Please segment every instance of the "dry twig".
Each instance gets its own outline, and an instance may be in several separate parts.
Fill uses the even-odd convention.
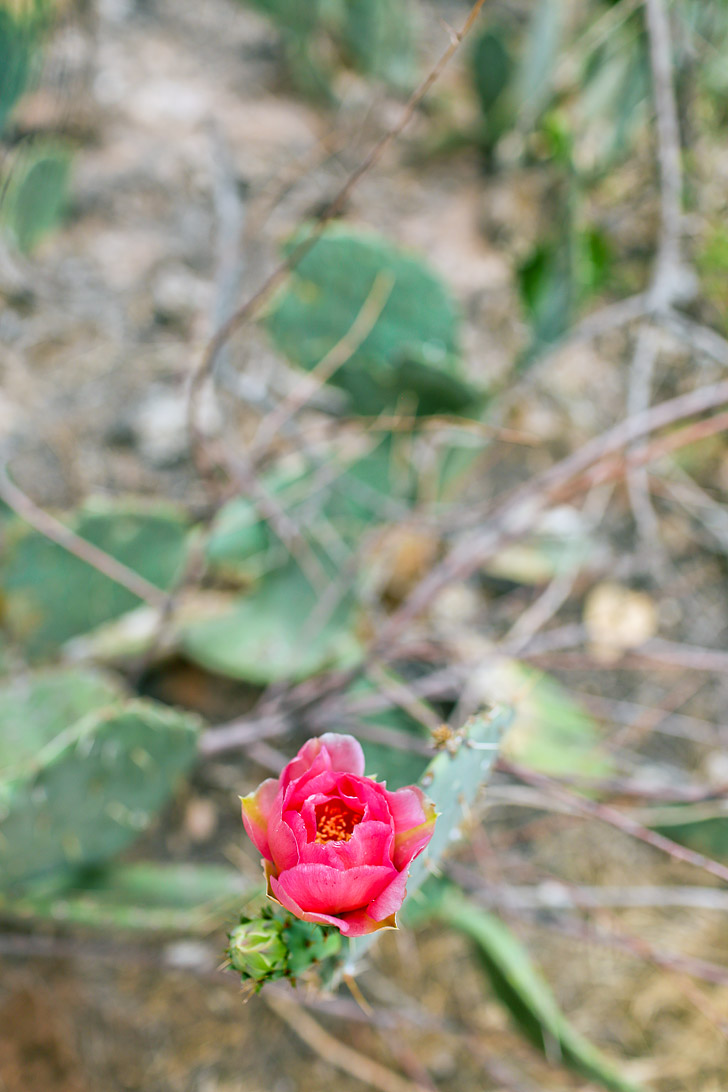
[[[0,497],[21,519],[47,538],[153,607],[164,610],[168,600],[167,593],[150,583],[144,577],[93,544],[82,538],[39,506],[10,480],[6,466],[2,465],[0,469]]]
[[[507,760],[499,759],[497,768],[523,782],[550,795],[566,806],[604,823],[681,862],[701,869],[728,884],[728,867],[696,851],[690,849],[646,827],[614,808],[581,796],[566,789],[550,777]]]
[[[263,999],[276,1014],[307,1046],[329,1064],[338,1069],[382,1092],[430,1092],[430,1090],[401,1076],[379,1063],[346,1045],[322,1028],[317,1021],[294,1002],[285,998],[278,992],[268,991],[262,995]]]

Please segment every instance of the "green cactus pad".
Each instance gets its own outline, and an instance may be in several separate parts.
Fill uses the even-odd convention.
[[[296,524],[309,530],[333,526],[339,539],[353,550],[361,546],[361,537],[376,526],[401,517],[409,511],[417,496],[417,481],[409,457],[398,450],[396,438],[389,436],[361,455],[346,459],[333,449],[327,457],[327,476],[323,478],[317,469],[275,469],[263,479],[264,491],[274,498]],[[288,551],[270,528],[253,501],[246,497],[236,497],[221,508],[212,526],[205,554],[210,564],[225,577],[244,581],[282,565],[289,557]]]
[[[98,671],[79,669],[60,669],[28,673],[0,686],[0,780],[7,780],[11,773],[33,763],[42,749],[69,726],[91,711],[120,702],[123,689],[115,679]]]
[[[501,739],[512,718],[512,709],[503,706],[494,708],[490,713],[471,718],[453,737],[449,745],[434,758],[418,783],[435,805],[438,814],[432,838],[424,852],[413,862],[408,879],[406,908],[410,900],[416,901],[418,891],[429,875],[438,873],[440,863],[454,845],[464,834],[463,828],[467,822],[482,787],[488,781],[499,750]],[[352,970],[369,948],[377,933],[351,940],[347,965]]]
[[[57,141],[38,141],[23,150],[14,166],[7,186],[2,208],[2,221],[5,228],[9,230],[18,248],[24,252],[30,252],[46,234],[58,226],[64,214],[67,202],[71,160],[70,150]]]
[[[408,405],[408,412],[424,415],[468,412],[479,399],[477,394],[465,380],[458,354],[458,313],[443,283],[417,256],[372,233],[332,224],[299,262],[285,288],[278,294],[266,319],[268,331],[279,348],[292,362],[310,371],[349,333],[380,283],[381,310],[367,336],[353,347],[348,358],[328,380],[347,393],[352,414],[374,415]]]
[[[495,707],[490,713],[471,718],[457,734],[452,743],[452,749],[443,749],[431,762],[419,783],[429,798],[434,802],[438,815],[432,839],[423,854],[413,862],[408,883],[408,895],[413,896],[429,874],[436,873],[440,862],[465,832],[463,828],[467,823],[481,788],[489,780],[492,768],[498,755],[503,734],[511,722],[513,714],[509,707]]]
[[[64,642],[138,606],[137,597],[38,532],[26,529],[18,520],[7,532],[7,547],[0,571],[0,584],[4,598],[4,617],[10,633],[33,661],[52,655]],[[187,526],[183,515],[168,506],[152,508],[140,502],[125,501],[111,504],[107,502],[90,502],[69,522],[77,534],[114,557],[161,589],[169,589],[181,570],[186,554]]]
[[[13,13],[6,5],[0,8],[0,132],[4,128],[8,115],[27,87],[31,76],[33,65],[33,55],[38,34],[36,20]]]
[[[115,931],[205,933],[228,918],[240,904],[260,892],[232,868],[208,864],[169,864],[157,862],[137,862],[125,865],[113,865],[98,874],[83,876],[83,883],[60,890],[24,892],[20,897],[0,901],[2,914],[15,920],[34,922],[44,921],[93,929]]]
[[[328,668],[352,666],[361,656],[361,648],[352,627],[351,606],[348,600],[340,604],[329,617],[317,622],[315,612],[318,596],[295,562],[269,575],[249,595],[241,597],[235,607],[218,617],[193,623],[183,630],[181,649],[188,657],[208,670],[256,684],[263,685],[286,679],[302,679]]]
[[[90,714],[71,726],[39,752],[31,769],[0,785],[0,884],[7,888],[33,879],[104,862],[129,845],[148,825],[170,797],[180,776],[192,767],[197,755],[198,719],[149,701],[134,701],[122,707]]]

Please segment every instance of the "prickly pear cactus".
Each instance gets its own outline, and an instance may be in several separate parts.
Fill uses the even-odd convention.
[[[455,843],[465,835],[467,824],[481,788],[487,783],[499,751],[503,734],[512,721],[512,709],[500,706],[487,713],[473,717],[460,729],[454,732],[444,731],[439,742],[440,750],[421,778],[419,784],[436,806],[438,817],[432,838],[425,852],[413,863],[407,888],[409,897],[413,897],[429,875],[438,871],[438,865]]]
[[[414,861],[407,884],[407,901],[416,900],[418,891],[430,874],[437,874],[439,864],[453,846],[461,837],[482,786],[487,782],[498,753],[503,734],[512,721],[512,710],[505,707],[496,707],[488,713],[473,717],[458,731],[443,730],[440,739],[436,740],[439,750],[418,783],[434,803],[438,814],[432,838],[423,854]],[[349,941],[349,951],[345,969],[353,972],[377,933]]]
[[[374,234],[333,224],[301,259],[284,290],[276,298],[266,320],[269,332],[280,349],[296,364],[310,371],[347,336],[374,297],[379,311],[366,335],[328,380],[349,395],[350,411],[357,414],[372,415],[407,404],[409,414],[466,413],[478,400],[478,395],[465,380],[458,354],[459,315],[444,285],[420,259]]]
[[[0,686],[0,781],[10,779],[12,773],[32,763],[41,750],[65,729],[91,711],[119,703],[124,695],[117,679],[98,671],[87,669],[57,669],[24,674]]]
[[[209,934],[211,930],[226,923],[239,905],[259,893],[239,873],[230,867],[201,863],[172,863],[139,861],[126,864],[112,864],[90,874],[79,876],[77,885],[38,885],[14,898],[4,898],[0,892],[0,907],[5,918],[29,923],[57,923],[108,932]]]
[[[194,764],[197,751],[198,719],[147,701],[136,701],[87,715],[60,734],[6,780],[0,782],[0,888],[9,889],[36,878],[61,876],[73,869],[102,863],[123,849],[143,831],[172,794],[178,778]]]
[[[5,187],[1,221],[12,237],[18,249],[24,252],[31,252],[44,236],[58,226],[66,210],[70,177],[71,157],[69,148],[57,141],[39,141],[22,150],[13,164],[13,168]]]
[[[0,569],[4,621],[14,640],[23,647],[28,658],[34,661],[50,656],[69,638],[82,634],[138,606],[139,598],[41,534],[16,521],[6,530],[6,545]],[[103,500],[90,500],[69,521],[73,530],[81,537],[108,553],[161,589],[170,589],[181,570],[186,558],[188,527],[182,512],[168,505],[151,505],[130,499],[111,503]]]

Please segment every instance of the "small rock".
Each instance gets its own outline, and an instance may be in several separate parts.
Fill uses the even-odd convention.
[[[189,452],[188,399],[186,387],[175,389],[157,386],[149,394],[138,410],[132,426],[137,446],[143,458],[154,467],[163,468],[172,466],[183,460]],[[197,417],[202,431],[206,436],[217,435],[222,425],[221,416],[214,390],[206,386],[200,398]]]
[[[210,293],[210,285],[184,267],[166,267],[159,272],[153,284],[152,293],[155,312],[158,318],[165,322],[183,322],[197,314],[208,312]]]
[[[643,644],[658,631],[658,614],[656,605],[647,593],[630,589],[617,584],[605,582],[596,586],[587,597],[584,609],[584,621],[590,640],[592,653],[602,662],[616,661],[628,649],[636,648]]]

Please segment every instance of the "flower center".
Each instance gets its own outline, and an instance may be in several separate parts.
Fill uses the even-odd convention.
[[[347,841],[351,838],[354,829],[363,817],[349,809],[341,800],[332,799],[316,807],[316,819],[317,831],[315,840],[318,844],[330,841]]]

